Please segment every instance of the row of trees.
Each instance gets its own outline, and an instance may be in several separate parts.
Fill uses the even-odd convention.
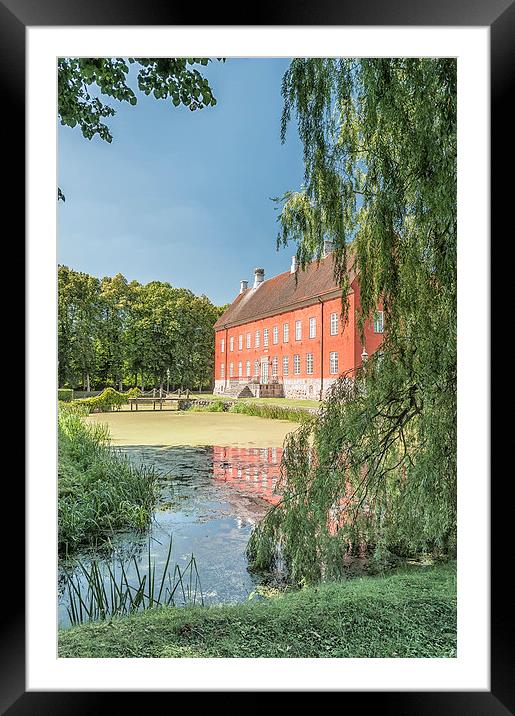
[[[197,296],[187,289],[172,287],[169,283],[156,281],[143,285],[135,281],[130,282],[121,274],[100,279],[59,265],[58,274],[58,379],[60,387],[82,387],[86,390],[108,386],[121,388],[125,385],[137,385],[144,390],[150,387],[165,387],[198,388],[210,386],[212,377],[214,354],[213,325],[225,308],[213,305],[205,295]]]

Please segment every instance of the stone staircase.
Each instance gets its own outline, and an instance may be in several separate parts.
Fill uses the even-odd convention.
[[[228,386],[222,395],[225,397],[237,398],[244,397],[252,398],[253,394],[248,384],[234,384],[229,387]]]

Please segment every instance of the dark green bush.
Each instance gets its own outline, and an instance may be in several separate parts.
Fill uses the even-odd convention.
[[[73,396],[74,392],[73,389],[64,388],[60,388],[59,390],[58,388],[58,399],[59,401],[70,402],[73,400]]]

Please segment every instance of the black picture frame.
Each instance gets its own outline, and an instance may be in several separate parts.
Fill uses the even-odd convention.
[[[510,148],[507,137],[512,141],[512,117],[508,109],[515,71],[513,46],[515,35],[515,2],[511,0],[409,0],[367,0],[361,3],[333,0],[318,0],[309,4],[285,0],[280,5],[266,0],[236,18],[228,6],[213,4],[202,9],[186,4],[179,6],[153,0],[140,3],[135,0],[38,0],[0,0],[0,80],[5,111],[0,114],[4,127],[3,137],[17,148],[16,161],[9,164],[8,212],[17,217],[20,234],[25,214],[24,197],[21,187],[25,185],[25,54],[26,27],[30,26],[155,25],[196,25],[200,14],[204,25],[275,25],[426,26],[481,26],[491,28],[491,167],[491,233],[504,219],[513,202],[510,196],[512,183],[500,180],[500,169],[506,165]],[[345,708],[362,707],[385,714],[410,715],[462,714],[468,716],[491,716],[515,714],[513,650],[508,634],[513,602],[512,590],[503,587],[501,561],[506,553],[502,504],[506,503],[505,488],[492,483],[491,490],[491,668],[491,691],[447,692],[345,692]],[[0,704],[2,712],[14,716],[22,714],[93,714],[120,711],[120,694],[112,692],[25,692],[25,616],[23,604],[10,607],[0,640],[1,685]],[[24,485],[21,480],[14,486],[13,503],[25,503]],[[9,567],[18,584],[24,583],[23,566],[14,564]],[[140,693],[129,693],[132,707],[142,704]],[[22,542],[17,537],[17,547],[22,550]],[[259,694],[253,705],[261,703]]]

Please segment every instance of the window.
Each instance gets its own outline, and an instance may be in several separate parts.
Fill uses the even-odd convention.
[[[238,363],[238,377],[242,377],[242,363],[240,360]]]
[[[336,352],[330,352],[330,374],[337,374],[338,372],[338,353]]]
[[[225,340],[223,337],[221,340],[221,352],[224,353],[225,351]]]
[[[246,336],[246,348],[249,349],[251,348],[251,333],[247,333]]]
[[[283,326],[283,342],[286,343],[289,341],[289,324],[287,323],[286,322]]]
[[[277,357],[273,357],[272,360],[272,377],[277,377],[278,373],[278,359]]]
[[[313,374],[313,354],[309,352],[306,356],[306,373],[309,374]]]
[[[254,363],[254,375],[255,377],[259,376],[259,360],[255,360]]]
[[[331,313],[330,318],[330,335],[337,335],[338,333],[338,314],[336,313]]]
[[[273,329],[273,343],[276,344],[278,343],[278,326],[274,326]]]
[[[287,356],[283,356],[283,375],[286,376],[288,375],[289,369],[289,357]]]
[[[229,365],[229,376],[232,377],[233,377],[234,367],[233,363],[232,361]]]
[[[260,345],[260,332],[258,329],[255,333],[255,346],[257,349]]]
[[[246,376],[249,377],[250,377],[251,373],[251,365],[250,360],[247,360],[246,363]]]
[[[294,374],[296,375],[300,374],[300,355],[296,354],[295,356],[294,354]]]
[[[301,341],[302,333],[301,322],[302,321],[298,320],[295,323],[295,340],[299,341],[300,339]]]
[[[377,333],[383,333],[384,331],[384,315],[383,311],[376,311],[376,312],[374,316],[374,332]]]
[[[268,347],[268,338],[269,332],[267,328],[265,328],[263,332],[263,347]]]
[[[234,349],[234,337],[230,337],[229,342],[229,350],[232,352]]]
[[[316,336],[316,319],[317,318],[313,317],[309,319],[309,335],[310,339],[315,338]]]
[[[221,367],[221,378],[223,379],[225,376],[225,366],[222,362]]]
[[[239,335],[238,340],[238,347],[239,351],[241,351],[243,347],[243,335]]]

